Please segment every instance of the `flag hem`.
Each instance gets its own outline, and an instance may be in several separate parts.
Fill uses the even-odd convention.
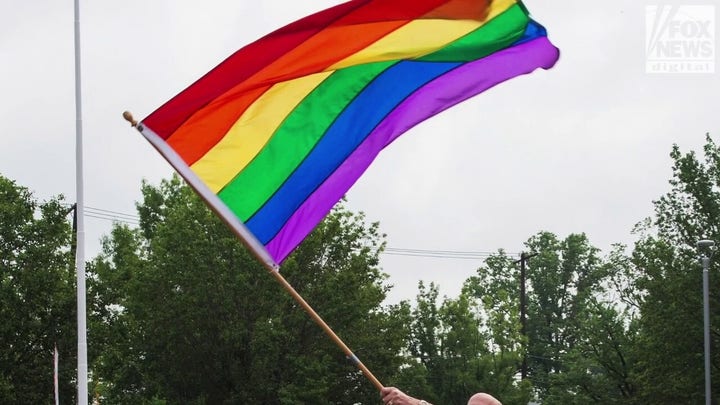
[[[145,138],[168,162],[208,205],[211,209],[217,213],[264,265],[268,266],[269,269],[278,270],[280,266],[265,247],[249,230],[242,221],[240,221],[220,199],[217,195],[213,193],[189,167],[175,151],[156,133],[141,122],[138,125],[138,130]]]

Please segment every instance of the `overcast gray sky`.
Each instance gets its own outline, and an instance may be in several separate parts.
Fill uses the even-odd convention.
[[[652,213],[652,201],[668,190],[671,144],[699,151],[708,131],[720,142],[719,74],[646,74],[646,7],[658,2],[609,0],[601,2],[545,0],[525,0],[532,16],[548,28],[550,39],[562,50],[557,67],[511,80],[414,128],[385,150],[348,195],[350,209],[366,212],[368,220],[379,221],[391,248],[466,251],[522,251],[522,242],[541,229],[563,236],[582,231],[605,253],[613,242],[630,243],[632,225]],[[128,0],[121,2],[81,1],[82,62],[86,205],[133,215],[142,178],[156,184],[173,173],[169,165],[120,117],[123,110],[130,109],[140,120],[240,47],[289,22],[340,2],[327,0],[206,1],[174,0]],[[75,198],[75,147],[73,5],[71,0],[0,1],[0,173],[33,190],[40,199],[63,193],[71,203]],[[384,255],[382,265],[395,287],[387,301],[414,298],[418,279],[438,282],[445,294],[454,295],[481,261]],[[691,3],[711,6],[688,10],[686,1],[670,1],[659,4],[681,6],[680,11],[695,11],[711,32],[712,60],[717,60],[717,9],[710,0],[695,0]],[[99,238],[110,230],[110,221],[88,217],[86,224],[88,257],[99,251]],[[693,42],[686,35],[679,42]]]

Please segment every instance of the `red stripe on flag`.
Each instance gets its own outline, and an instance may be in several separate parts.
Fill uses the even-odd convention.
[[[237,83],[246,79],[309,38],[344,15],[369,2],[371,0],[362,0],[347,3],[325,10],[292,23],[241,49],[232,55],[185,90],[167,102],[143,121],[165,140],[194,112],[218,96],[222,94]]]
[[[351,27],[357,24],[373,22],[389,23],[396,21],[398,27],[416,18],[424,18],[429,13],[450,0],[416,0],[400,7],[394,2],[371,0],[355,0],[325,10],[297,21],[270,34],[242,48],[181,93],[176,96],[142,121],[162,138],[167,139],[195,112],[240,83],[261,72],[302,44],[331,26]],[[346,42],[359,41],[367,45],[363,37],[354,34],[349,38],[342,38]],[[286,79],[313,72],[318,69],[306,69],[302,72],[298,72],[293,76]],[[367,38],[371,43],[394,29],[392,28],[378,37]],[[273,84],[260,81],[253,84],[265,87]],[[261,79],[276,76],[273,74],[260,74]],[[343,54],[332,60],[330,64],[347,56]],[[180,153],[186,161],[193,162],[184,155]],[[329,47],[335,51],[345,48]],[[351,49],[350,55],[359,49]],[[320,47],[316,52],[323,52]],[[309,58],[305,53],[304,58]]]

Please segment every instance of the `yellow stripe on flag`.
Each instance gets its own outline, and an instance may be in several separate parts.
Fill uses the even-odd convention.
[[[360,64],[393,60],[418,58],[436,51],[477,29],[516,3],[516,0],[494,0],[491,5],[487,16],[484,21],[467,20],[418,19],[410,22],[399,29],[389,34],[367,47],[332,65],[329,69],[333,70]]]
[[[199,160],[190,167],[193,171],[215,194],[235,177],[260,151],[288,115],[306,96],[333,72],[322,72],[274,85],[249,107],[221,140]]]

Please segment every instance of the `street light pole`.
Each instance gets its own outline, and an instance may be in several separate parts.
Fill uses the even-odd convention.
[[[703,302],[704,306],[703,310],[704,316],[704,357],[705,379],[705,401],[706,405],[711,405],[711,386],[710,363],[710,330],[709,307],[709,267],[712,251],[709,257],[706,253],[702,253],[701,260],[703,268]],[[711,240],[700,240],[697,244],[698,249],[706,251],[710,249],[714,246],[715,242]]]

